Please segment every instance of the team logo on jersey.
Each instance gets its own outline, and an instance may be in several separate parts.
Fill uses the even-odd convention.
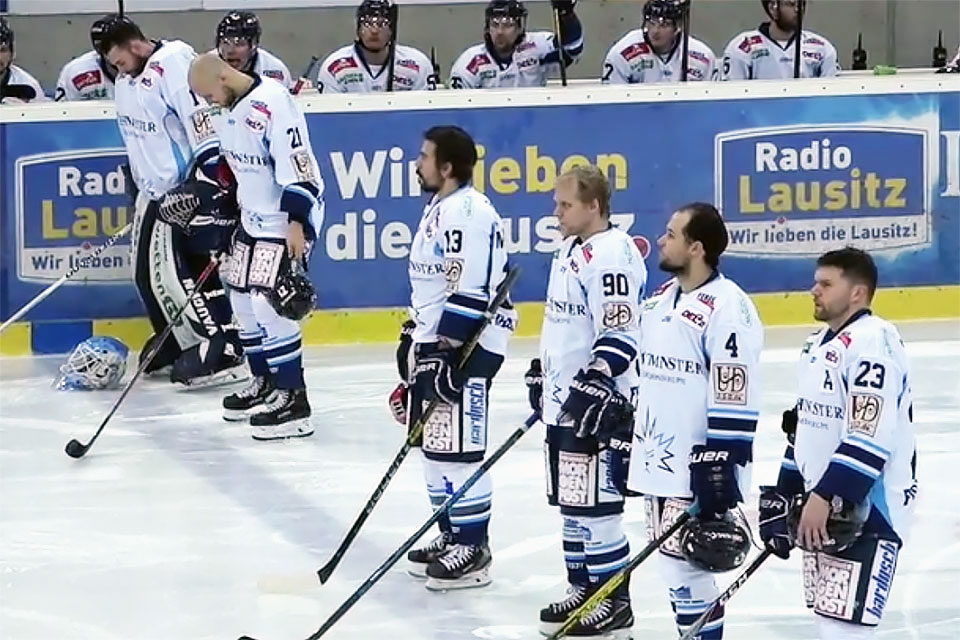
[[[522,59],[517,63],[518,68],[522,70],[538,67],[540,63],[538,59],[530,57]]]
[[[704,293],[697,293],[697,300],[713,311],[715,310],[715,303],[716,299],[715,296]]]
[[[603,323],[604,327],[612,329],[618,329],[631,325],[633,318],[633,312],[631,304],[622,302],[608,302],[603,304]]]
[[[829,346],[824,353],[824,359],[828,366],[835,368],[839,365],[840,359],[840,355],[839,351]]]
[[[191,117],[192,125],[198,141],[202,141],[216,134],[213,125],[209,110],[204,109],[194,113]]]
[[[850,431],[861,433],[871,437],[875,435],[883,408],[883,397],[874,394],[862,393],[851,393],[850,426]]]
[[[446,284],[446,290],[449,292],[454,292],[458,290],[463,268],[463,260],[455,258],[446,258],[444,265],[444,273]]]
[[[525,40],[517,46],[516,51],[519,52],[523,52],[533,48],[536,46],[536,43],[530,40]]]
[[[821,553],[816,556],[816,567],[814,577],[814,609],[818,613],[831,617],[849,621],[853,619],[856,605],[856,594],[862,564]]]
[[[148,68],[156,73],[161,76],[164,76],[165,72],[164,68],[157,62],[156,61],[149,63]]]
[[[314,164],[308,150],[304,149],[292,154],[290,159],[293,166],[294,172],[297,177],[299,182],[316,182],[316,175],[314,169]]]
[[[261,134],[265,132],[266,126],[263,121],[247,116],[244,120],[245,125],[252,131],[257,134]]]
[[[712,373],[714,396],[714,401],[719,404],[747,405],[748,380],[746,366],[734,364],[713,364]]]
[[[690,309],[684,309],[680,314],[681,320],[698,330],[703,330],[706,326],[706,321],[703,315]]]
[[[396,61],[396,65],[402,67],[409,69],[415,72],[419,72],[420,68],[413,59],[401,59]]]
[[[78,91],[90,86],[101,83],[101,72],[98,70],[92,70],[79,74],[72,79],[72,82]]]
[[[621,51],[621,55],[627,62],[649,51],[649,47],[644,43],[634,43],[625,48]]]
[[[752,45],[758,44],[762,44],[762,38],[760,35],[746,36],[743,41],[738,46],[739,49],[746,53],[750,52]]]
[[[558,461],[558,479],[557,496],[559,504],[563,506],[582,507],[594,506],[595,502],[597,473],[596,468],[597,456],[589,453],[579,453],[564,451],[560,451]]]
[[[582,252],[586,263],[589,264],[593,258],[592,253],[592,246],[589,244],[587,244],[582,247]]]
[[[845,331],[836,337],[845,345],[845,347],[849,348],[852,342],[852,339],[849,333]]]
[[[279,81],[283,81],[283,75],[282,71],[278,70],[274,70],[264,70],[262,73],[263,76],[271,78]]]
[[[476,75],[478,71],[481,67],[490,63],[489,57],[485,54],[478,54],[472,58],[466,67],[466,70],[473,75]]]
[[[347,69],[355,69],[359,67],[356,61],[353,57],[346,57],[333,61],[328,67],[328,71],[331,75],[336,76],[340,72]]]

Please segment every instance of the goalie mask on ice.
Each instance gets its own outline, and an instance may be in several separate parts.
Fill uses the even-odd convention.
[[[128,349],[122,342],[114,338],[96,336],[87,339],[77,345],[69,356],[65,364],[60,367],[59,374],[53,386],[59,390],[93,390],[113,388],[117,386],[125,373]]]

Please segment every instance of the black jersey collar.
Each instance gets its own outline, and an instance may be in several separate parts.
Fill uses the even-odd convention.
[[[772,43],[782,50],[786,51],[794,46],[794,40],[797,36],[796,30],[785,45],[782,45],[770,35],[770,22],[764,22],[758,26],[758,31]]]

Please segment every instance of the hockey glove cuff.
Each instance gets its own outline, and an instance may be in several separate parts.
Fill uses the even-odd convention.
[[[709,448],[703,445],[694,445],[689,462],[691,481],[691,489],[700,506],[701,513],[705,518],[722,514],[743,500],[737,481],[735,469],[736,463],[729,451]]]
[[[456,358],[457,352],[452,350],[444,351],[435,351],[418,359],[415,372],[416,384],[421,385],[427,395],[435,397],[441,401],[453,405],[460,404],[464,380],[456,365]]]
[[[536,358],[531,361],[530,366],[524,376],[524,380],[528,390],[528,400],[532,410],[538,412],[542,412],[543,403],[542,399],[543,389],[543,373],[540,359]]]
[[[578,438],[594,437],[602,441],[615,432],[633,423],[633,405],[617,390],[615,380],[597,369],[579,370],[570,385],[567,397],[561,408],[561,418],[572,419]]]
[[[402,326],[396,353],[396,358],[399,375],[402,381],[409,382],[411,377],[409,356],[411,348],[413,344],[413,334],[416,324],[413,320],[408,319]]]
[[[769,486],[760,486],[761,491],[759,499],[759,534],[767,549],[782,559],[787,559],[794,545],[793,541],[789,533],[788,518],[792,501],[775,487]]]

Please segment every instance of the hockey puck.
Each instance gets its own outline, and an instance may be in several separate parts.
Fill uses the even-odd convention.
[[[74,439],[67,443],[65,450],[67,454],[71,457],[76,459],[82,457],[86,451],[86,449],[78,440]]]

